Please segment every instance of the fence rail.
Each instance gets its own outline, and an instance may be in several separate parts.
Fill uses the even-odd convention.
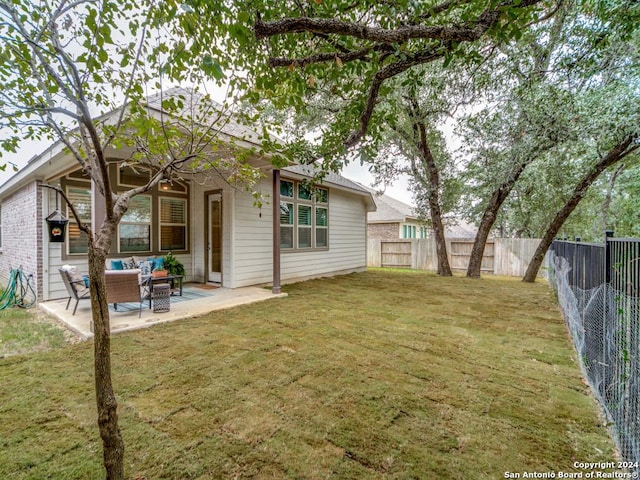
[[[436,245],[434,239],[419,239],[388,241],[376,239],[368,239],[368,266],[375,267],[385,267],[410,268],[420,270],[437,271]],[[524,276],[528,263],[539,243],[540,239],[520,239],[496,238],[488,240],[482,260],[481,270],[486,273],[509,276]],[[447,249],[452,270],[466,270],[468,265],[473,244],[473,239],[447,239]]]

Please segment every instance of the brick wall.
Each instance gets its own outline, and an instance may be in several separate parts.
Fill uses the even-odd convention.
[[[368,239],[393,240],[397,240],[400,238],[399,231],[399,223],[378,223],[374,224],[368,224]]]
[[[10,269],[21,267],[26,275],[33,274],[39,296],[43,292],[42,265],[43,257],[42,246],[43,224],[42,197],[38,187],[39,182],[33,182],[1,201],[2,241],[2,251],[0,255],[0,280],[4,285],[9,277]]]

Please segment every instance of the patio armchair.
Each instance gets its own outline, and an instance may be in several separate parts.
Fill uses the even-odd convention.
[[[59,269],[62,279],[69,296],[67,304],[65,309],[68,310],[72,297],[76,301],[72,315],[75,315],[79,301],[86,299],[90,299],[90,289],[85,284],[84,278],[78,274],[75,267],[66,266]]]
[[[128,270],[109,270],[105,271],[105,286],[107,299],[107,303],[113,303],[117,312],[117,303],[130,302],[139,302],[139,318],[142,310],[142,305],[144,298],[141,291],[140,280],[140,270],[136,269],[130,269]]]

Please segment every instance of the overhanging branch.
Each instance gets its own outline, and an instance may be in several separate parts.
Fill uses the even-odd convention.
[[[381,87],[385,81],[417,65],[426,64],[443,57],[454,49],[458,43],[477,41],[504,18],[508,9],[513,8],[523,9],[537,4],[541,0],[505,0],[480,11],[475,18],[458,24],[443,16],[444,25],[404,24],[394,29],[386,29],[357,22],[353,22],[330,18],[317,18],[306,16],[264,22],[258,14],[254,26],[254,34],[257,39],[300,33],[309,33],[322,36],[326,40],[332,36],[345,37],[376,43],[347,52],[337,49],[331,52],[322,52],[298,58],[275,57],[269,58],[269,65],[273,67],[303,67],[313,64],[334,61],[346,62],[356,60],[370,60],[371,53],[382,50],[388,53],[375,72],[369,85],[365,105],[360,115],[359,128],[351,132],[344,142],[345,147],[350,148],[356,145],[366,133],[376,104]],[[452,0],[445,0],[426,13],[420,20],[432,19],[465,3]],[[411,48],[403,49],[412,40],[432,40],[432,45],[415,53],[409,53]],[[391,54],[399,48],[404,51],[389,63]]]

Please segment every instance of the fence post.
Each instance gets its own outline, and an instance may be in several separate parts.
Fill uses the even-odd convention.
[[[605,282],[609,284],[611,281],[611,265],[610,244],[609,239],[613,237],[614,233],[614,230],[606,230],[605,233]]]

